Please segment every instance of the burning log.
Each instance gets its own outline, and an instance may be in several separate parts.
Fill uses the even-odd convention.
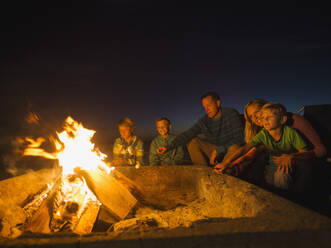
[[[40,145],[46,140],[42,137],[35,140],[27,138],[28,146],[23,153],[24,156],[40,156],[49,159],[57,160],[61,169],[59,179],[54,182],[48,182],[47,186],[38,189],[38,192],[29,196],[20,207],[23,213],[27,217],[22,221],[16,221],[23,224],[23,230],[26,231],[43,233],[68,231],[80,234],[85,234],[91,232],[92,228],[100,209],[101,203],[109,218],[117,221],[125,218],[137,202],[136,196],[141,199],[145,198],[143,192],[135,183],[120,173],[112,171],[115,168],[110,168],[104,161],[107,156],[97,149],[91,141],[95,131],[84,128],[82,124],[75,121],[70,117],[65,120],[64,131],[57,134],[57,138],[53,139],[55,147],[55,152],[51,153],[44,151]]]
[[[31,218],[40,208],[44,201],[51,195],[52,189],[55,183],[56,182],[50,182],[50,183],[46,185],[42,188],[36,193],[32,195],[29,195],[26,200],[25,199],[21,205],[27,217],[27,218]],[[60,180],[56,180],[58,185],[58,181]]]
[[[49,223],[51,218],[50,214],[49,205],[49,201],[52,197],[57,189],[61,181],[62,175],[60,175],[57,179],[52,182],[50,182],[42,188],[36,193],[32,195],[30,195],[25,199],[21,205],[25,213],[26,217],[26,222],[23,227],[23,230],[32,232],[41,233],[50,233],[51,231],[49,227]],[[59,175],[60,173],[59,169],[58,171]]]
[[[44,200],[32,217],[27,220],[29,221],[25,224],[24,229],[24,231],[27,231],[35,233],[42,233],[46,234],[51,232],[49,225],[50,219],[50,215],[49,211],[48,202]]]
[[[48,184],[40,190],[35,194],[27,198],[22,204],[22,206],[27,218],[27,220],[24,226],[23,230],[26,231],[41,233],[50,233],[49,223],[50,219],[48,204],[47,200],[51,194],[52,189],[54,185],[53,181],[52,183]]]
[[[70,231],[75,232],[77,226],[80,222],[81,217],[87,210],[89,208],[93,209],[92,214],[88,215],[93,218],[92,224],[95,221],[99,208],[100,203],[93,194],[88,188],[84,180],[78,176],[73,174],[70,174],[63,178],[61,184],[54,197],[53,202],[53,211],[52,218],[50,224],[51,232]],[[93,224],[88,227],[90,228],[81,226],[81,227],[77,229],[81,233],[85,231],[89,232],[92,230]]]
[[[142,202],[145,202],[145,197],[146,199],[145,193],[140,186],[130,179],[117,170],[115,168],[112,172],[115,179],[119,182],[130,191],[131,194],[137,199]],[[106,207],[102,206],[101,205],[100,210],[98,217],[98,221],[99,220],[106,223],[112,224],[118,221],[112,214],[110,214]]]
[[[86,182],[89,187],[99,200],[106,208],[113,217],[118,220],[124,219],[135,205],[137,203],[137,199],[131,194],[129,190],[114,178],[112,174],[107,174],[99,169],[85,171],[76,169],[75,172],[85,178]]]
[[[44,187],[35,194],[30,196],[22,203],[22,207],[27,217],[27,221],[24,225],[23,230],[35,233],[46,233],[66,231],[71,231],[78,234],[86,234],[91,232],[99,211],[100,203],[95,197],[92,192],[88,189],[84,179],[80,178],[76,175],[69,175],[63,179],[62,176],[54,183],[50,183]]]
[[[114,169],[113,172],[114,177],[121,183],[130,191],[132,195],[139,199],[141,201],[145,201],[146,195],[145,197],[145,193],[140,186],[130,179],[118,171],[119,170]]]
[[[89,202],[86,207],[84,213],[83,212],[79,220],[79,221],[73,229],[73,232],[77,234],[87,234],[91,232],[93,228],[94,224],[96,220],[100,209],[100,205],[95,202]]]

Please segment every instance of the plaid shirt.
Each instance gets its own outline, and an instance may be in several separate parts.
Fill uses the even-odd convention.
[[[134,135],[130,143],[126,143],[124,139],[120,137],[116,139],[113,148],[113,153],[114,159],[121,158],[125,159],[129,165],[136,165],[138,161],[142,166],[143,162],[143,153],[144,155],[143,143],[140,139],[135,136]]]
[[[205,140],[217,146],[218,146],[216,150],[218,154],[224,152],[226,152],[229,147],[234,144],[241,145],[245,144],[244,138],[242,122],[238,113],[235,109],[227,108],[221,108],[222,113],[220,118],[215,120],[216,119],[211,118],[206,115],[198,120],[196,124],[194,125],[188,130],[182,133],[175,138],[167,148],[170,149],[183,145],[187,143],[192,139],[201,134],[203,135]]]

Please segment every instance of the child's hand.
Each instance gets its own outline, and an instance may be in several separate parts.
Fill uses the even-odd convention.
[[[117,166],[121,166],[126,164],[127,162],[122,158],[118,158],[112,161],[112,165]]]
[[[161,147],[157,148],[157,153],[162,155],[166,153],[167,152],[167,148],[165,147]]]
[[[217,157],[217,154],[216,150],[213,150],[210,157],[210,161],[209,161],[211,165],[214,165],[216,157]]]
[[[218,174],[222,174],[224,170],[228,167],[227,164],[223,163],[225,162],[220,162],[222,163],[219,163],[214,166],[214,171]]]
[[[278,157],[274,156],[272,158],[274,162],[278,167],[278,170],[279,172],[288,174],[292,172],[293,168],[292,169],[292,164],[293,156],[290,154],[282,154],[282,155]]]

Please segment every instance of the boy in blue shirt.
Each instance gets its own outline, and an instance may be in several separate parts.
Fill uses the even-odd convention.
[[[156,120],[156,127],[159,134],[158,136],[154,138],[150,145],[149,162],[150,165],[180,165],[184,163],[184,151],[182,146],[178,146],[178,147],[163,154],[162,155],[157,153],[157,148],[160,147],[167,146],[174,140],[176,136],[170,133],[169,132],[172,126],[170,120],[165,117],[161,117]]]

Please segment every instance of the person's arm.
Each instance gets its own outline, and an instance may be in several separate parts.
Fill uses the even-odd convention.
[[[246,153],[252,148],[255,147],[260,147],[260,146],[265,144],[265,135],[263,130],[262,130],[249,142],[251,143],[247,143],[241,147],[224,161],[216,165],[215,166],[215,172],[218,173],[222,173],[223,170],[231,166],[231,163],[237,159],[237,158]],[[257,153],[253,154],[254,155]]]
[[[301,132],[309,141],[313,146],[313,150],[312,150],[315,156],[319,158],[324,156],[327,154],[327,150],[325,146],[323,144],[319,136],[315,130],[311,125],[308,120],[307,120],[303,117],[297,114],[293,114],[292,119],[293,117],[293,123],[292,128],[294,128]]]
[[[315,157],[314,153],[312,150],[308,150],[306,144],[298,132],[293,129],[290,130],[292,130],[290,134],[290,139],[288,142],[292,143],[291,144],[298,152],[287,154],[282,154],[281,156],[272,158],[274,162],[278,167],[278,171],[289,174],[292,170],[292,165],[296,163],[294,162],[298,160],[309,159]]]
[[[293,158],[294,163],[297,160],[301,160],[310,159],[315,157],[315,154],[313,150],[303,149],[300,150],[296,153],[292,154]]]
[[[137,160],[140,164],[141,165],[145,164],[143,162],[144,149],[143,146],[143,142],[140,140],[139,139],[136,147],[136,162]]]
[[[176,165],[181,165],[183,164],[184,154],[184,150],[182,146],[178,146],[180,147],[177,147],[175,152],[174,161]]]
[[[281,172],[288,174],[293,170],[292,166],[296,164],[296,161],[301,160],[310,159],[315,157],[314,151],[313,150],[301,149],[298,152],[290,154],[282,154],[281,156],[277,157],[273,157],[273,159],[274,163],[278,166],[278,170]]]
[[[159,165],[161,164],[159,155],[158,154],[156,150],[157,150],[157,145],[155,139],[151,142],[150,148],[149,159],[149,165]]]
[[[226,153],[227,149],[231,146],[235,144],[240,146],[244,144],[245,143],[244,141],[243,126],[239,115],[237,111],[236,112],[235,110],[230,112],[228,117],[227,118],[227,122],[229,122],[230,132],[231,132],[232,139],[228,142],[221,146],[217,147],[216,151],[218,155],[222,153]]]
[[[260,146],[258,147],[254,147],[250,149],[249,150],[249,151],[237,159],[232,162],[231,163],[230,167],[233,168],[234,168],[233,174],[236,176],[241,175],[239,174],[246,170],[246,168],[250,166],[258,154],[260,154],[261,151],[264,150],[264,146]]]
[[[171,150],[179,146],[185,145],[187,143],[192,139],[198,135],[200,132],[201,134],[201,128],[200,126],[201,118],[198,122],[189,129],[186,131],[176,136],[176,138],[171,142],[169,146],[165,147],[159,147],[156,151],[160,154],[164,154],[169,150]]]
[[[215,172],[220,173],[222,173],[225,169],[231,165],[231,163],[242,155],[248,152],[253,146],[252,144],[248,143],[245,144],[245,145],[241,147],[225,160],[220,163],[216,164],[214,167]]]
[[[120,154],[121,148],[122,148],[120,143],[119,140],[120,139],[116,139],[114,144],[113,147],[113,159],[117,159],[120,158]]]
[[[120,156],[121,154],[122,145],[119,138],[117,140],[116,138],[113,148],[113,159],[111,163],[114,165],[112,166],[119,166],[127,164],[127,160],[126,160]]]

